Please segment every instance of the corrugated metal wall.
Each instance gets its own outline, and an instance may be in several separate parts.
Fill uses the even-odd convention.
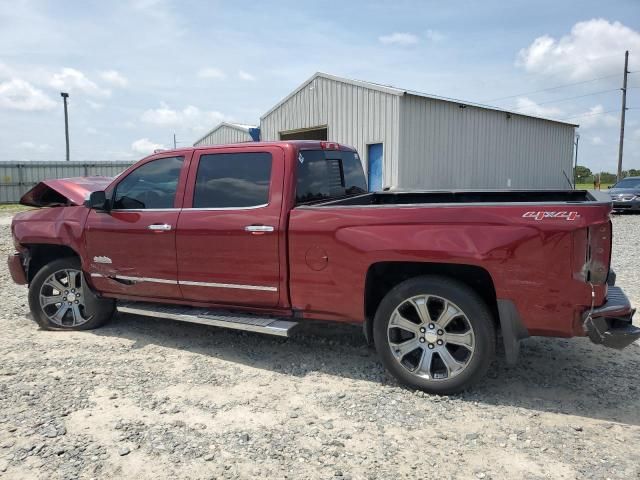
[[[240,129],[230,127],[226,125],[222,125],[211,133],[194,144],[194,146],[209,145],[217,145],[252,141],[252,138],[249,133]]]
[[[113,177],[135,162],[45,162],[0,162],[0,203],[17,203],[22,195],[36,184],[44,179],[102,175]]]
[[[401,98],[399,186],[403,188],[436,189],[457,188],[510,188],[519,189],[570,188],[562,170],[572,179],[572,165],[574,126],[513,114],[508,118],[506,113],[470,106],[461,109],[458,104],[408,94]]]
[[[383,143],[384,166],[383,179],[384,185],[393,185],[397,180],[397,171],[395,167],[399,146],[399,96],[318,76],[283,104],[261,119],[261,139],[267,141],[279,140],[279,132],[323,126],[328,126],[328,140],[334,141],[354,146],[360,153],[366,172],[367,143]]]

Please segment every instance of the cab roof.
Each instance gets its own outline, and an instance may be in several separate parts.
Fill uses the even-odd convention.
[[[332,150],[338,150],[355,151],[355,148],[348,145],[337,143],[339,142],[312,140],[287,140],[285,141],[251,141],[227,144],[205,145],[186,147],[182,147],[174,149],[160,150],[154,151],[153,155],[162,153],[162,154],[175,152],[176,153],[214,149],[271,146],[292,146],[297,150],[321,149]]]

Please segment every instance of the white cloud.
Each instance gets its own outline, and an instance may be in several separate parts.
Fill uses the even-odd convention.
[[[166,2],[163,0],[133,0],[132,4],[134,8],[140,10],[144,10],[148,9],[155,10],[159,8],[164,6]]]
[[[126,87],[129,84],[128,79],[118,72],[114,70],[108,70],[100,73],[100,77],[106,82],[114,86],[122,88]]]
[[[610,22],[604,19],[593,19],[576,23],[569,34],[556,39],[548,35],[544,35],[535,39],[528,47],[520,50],[515,64],[522,67],[527,71],[577,81],[585,80],[600,76],[621,72],[624,50],[640,51],[640,33],[618,22]]]
[[[245,71],[239,69],[238,76],[241,80],[248,81],[254,81],[255,79],[255,77],[251,74]]]
[[[222,79],[227,78],[225,74],[222,70],[215,68],[209,67],[200,69],[198,73],[198,77],[202,78],[215,79]]]
[[[97,129],[96,129],[92,127],[88,127],[84,130],[89,134],[94,135],[98,133]]]
[[[124,151],[119,149],[117,150],[106,150],[100,153],[103,157],[107,160],[113,160],[117,161],[138,159],[140,157],[140,153],[138,153],[131,151]]]
[[[106,97],[110,96],[111,92],[110,90],[101,88],[94,82],[85,76],[81,71],[71,68],[63,68],[61,72],[53,74],[49,82],[49,86],[62,90],[71,92],[78,91],[93,96]]]
[[[15,78],[8,81],[0,83],[0,108],[5,108],[26,111],[36,111],[52,109],[57,104],[43,92],[24,80]]]
[[[174,109],[163,103],[159,108],[146,110],[141,116],[141,120],[148,123],[160,126],[178,126],[192,130],[197,132],[212,128],[216,124],[225,119],[225,117],[222,113],[215,111],[204,111],[194,106],[190,105],[181,110]]]
[[[85,100],[85,101],[92,109],[97,110],[101,110],[104,106],[102,103],[96,102],[92,100],[88,99]]]
[[[604,142],[601,137],[597,136],[590,138],[590,140],[591,144],[596,145],[603,145],[604,143]]]
[[[131,145],[131,149],[136,153],[145,155],[153,153],[156,150],[163,149],[166,147],[161,144],[153,142],[147,138],[142,138],[134,141]]]
[[[407,46],[417,44],[419,40],[418,36],[410,33],[402,32],[396,32],[389,35],[380,36],[379,40],[382,44],[389,45]]]
[[[608,127],[618,126],[620,121],[618,117],[609,113],[604,113],[606,109],[601,105],[597,105],[590,108],[585,112],[576,114],[568,121],[579,123],[581,128]]]
[[[516,107],[514,110],[520,113],[544,117],[551,118],[558,118],[564,115],[563,111],[561,109],[552,106],[548,107],[539,105],[534,101],[526,97],[519,97],[516,102]]]
[[[444,40],[445,36],[440,32],[436,30],[428,29],[425,34],[426,38],[431,41],[434,42],[439,42]]]
[[[10,77],[14,75],[13,70],[5,64],[4,63],[0,63],[0,79],[2,79]]]
[[[37,144],[30,141],[25,141],[18,144],[17,147],[21,149],[28,150],[36,152],[46,152],[51,150],[53,148],[47,144]]]

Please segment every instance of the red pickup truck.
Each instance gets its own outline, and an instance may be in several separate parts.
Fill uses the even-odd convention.
[[[29,304],[34,320],[45,330],[78,330],[99,327],[118,311],[286,336],[301,322],[320,320],[362,324],[366,339],[373,342],[385,367],[402,383],[433,393],[451,393],[461,390],[485,374],[499,340],[503,343],[507,362],[516,362],[520,340],[530,335],[568,337],[588,335],[593,342],[620,349],[640,338],[640,329],[632,325],[633,310],[610,270],[612,232],[609,197],[584,191],[503,191],[369,192],[357,151],[332,142],[292,141],[187,148],[161,152],[143,159],[115,178],[97,177],[43,181],[22,197],[23,204],[44,208],[15,215],[12,228],[17,253],[9,257],[9,267],[15,282],[29,285]]]

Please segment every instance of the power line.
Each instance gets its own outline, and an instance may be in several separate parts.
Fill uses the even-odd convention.
[[[589,113],[576,115],[565,118],[564,120],[567,120],[576,118],[587,117],[605,114],[610,113],[616,112],[619,110],[610,110],[606,111],[598,112],[593,112]]]
[[[607,93],[619,91],[619,88],[613,89],[605,90],[577,96],[564,98],[542,102],[534,102],[538,105],[544,105],[554,103],[559,103],[576,99]],[[516,109],[513,111],[517,111],[529,108],[528,106],[515,108],[518,106],[509,106],[503,108],[508,109]]]
[[[582,81],[557,86],[533,91],[526,92],[490,100],[486,100],[486,102],[494,102],[507,99],[514,98],[524,95],[529,95],[542,92],[559,89],[571,86],[579,85],[617,76],[620,76],[617,74],[612,74],[610,75],[604,76]]]

